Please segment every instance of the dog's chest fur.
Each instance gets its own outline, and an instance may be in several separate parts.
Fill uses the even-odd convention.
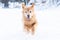
[[[36,23],[34,19],[29,20],[28,21],[26,20],[24,21],[24,25],[29,28],[34,27],[34,26]]]
[[[33,26],[37,23],[33,22],[32,23],[28,23],[24,25],[30,28],[31,27],[35,27]]]

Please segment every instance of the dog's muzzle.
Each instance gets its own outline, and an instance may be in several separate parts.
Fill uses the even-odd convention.
[[[27,15],[27,18],[30,19],[30,15]]]

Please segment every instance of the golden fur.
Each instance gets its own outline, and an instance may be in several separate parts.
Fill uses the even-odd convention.
[[[25,28],[27,32],[32,32],[32,34],[34,34],[36,25],[37,23],[36,18],[34,12],[34,4],[31,5],[33,6],[27,7],[26,8],[25,4],[22,4],[22,7],[23,11],[22,9],[23,16],[24,28],[24,30]],[[27,14],[30,16],[31,16],[31,19],[30,17],[28,21],[28,18],[24,15],[28,15]],[[30,14],[31,14],[32,15],[30,15]]]

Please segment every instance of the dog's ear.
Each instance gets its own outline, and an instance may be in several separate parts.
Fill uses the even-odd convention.
[[[31,7],[33,8],[34,7],[34,3],[33,2]]]
[[[22,3],[22,7],[24,10],[25,6],[25,3]]]

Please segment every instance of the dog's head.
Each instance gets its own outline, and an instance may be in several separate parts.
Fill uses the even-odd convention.
[[[34,4],[33,4],[29,7],[25,6],[25,4],[22,4],[23,14],[25,18],[29,20],[33,17],[34,13]]]

